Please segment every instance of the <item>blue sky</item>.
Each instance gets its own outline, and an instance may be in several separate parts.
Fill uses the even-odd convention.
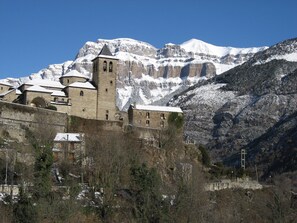
[[[131,38],[147,42],[158,48],[162,47],[166,43],[174,43],[179,44],[193,38],[199,39],[214,45],[240,47],[269,46],[286,39],[297,37],[297,1],[290,0],[150,0],[68,0],[0,0],[0,78],[26,76],[50,65],[74,59],[78,51],[86,41],[95,41],[99,38],[107,39],[120,38]]]

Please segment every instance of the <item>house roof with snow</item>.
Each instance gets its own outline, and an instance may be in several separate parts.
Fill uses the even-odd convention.
[[[88,79],[90,78],[86,76],[87,75],[82,74],[76,70],[70,70],[72,71],[68,72],[59,78],[70,77],[78,77]]]
[[[18,89],[16,89],[16,93],[17,95],[21,95],[23,93]]]
[[[9,83],[4,81],[0,81],[0,85],[4,85],[9,87],[13,87],[14,86]]]
[[[82,134],[78,133],[57,133],[55,137],[54,142],[81,142],[82,140]]]
[[[88,89],[97,89],[89,82],[75,82],[71,84],[67,87],[81,88]]]
[[[131,105],[133,109],[140,110],[149,111],[153,111],[168,112],[172,112],[183,113],[183,112],[180,107],[176,107],[162,106],[145,105],[141,105],[135,104],[137,105]]]
[[[55,91],[50,95],[52,96],[65,97],[66,97],[66,96],[65,92],[61,91]]]
[[[43,79],[34,79],[29,81],[23,84],[26,85],[36,85],[44,87],[47,87],[58,88],[62,89],[66,86],[63,86],[60,82],[56,81],[47,80]]]
[[[27,89],[26,90],[26,91],[37,92],[47,93],[51,93],[54,91],[50,90],[49,90],[43,87],[36,85],[34,85],[32,86]]]

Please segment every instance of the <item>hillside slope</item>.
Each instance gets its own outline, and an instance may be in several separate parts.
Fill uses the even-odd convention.
[[[296,54],[297,50],[297,39],[290,39],[275,45],[268,49],[258,53],[252,58],[245,63],[226,72],[208,81],[196,85],[174,97],[170,102],[171,105],[175,105],[182,106],[186,114],[186,136],[208,147],[214,160],[222,160],[232,166],[240,164],[240,156],[239,151],[243,148],[247,149],[247,160],[251,166],[258,164],[262,166],[263,170],[263,174],[267,174],[271,170],[277,171],[283,168],[283,171],[297,169],[294,133],[296,129],[296,122],[295,117],[297,109],[297,57],[291,56]],[[284,156],[281,162],[287,161],[291,166],[274,168],[277,164],[279,156]]]

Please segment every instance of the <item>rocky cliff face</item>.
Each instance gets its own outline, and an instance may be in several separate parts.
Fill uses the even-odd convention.
[[[209,148],[214,159],[224,161],[230,165],[240,165],[240,149],[247,149],[247,162],[249,166],[258,165],[262,172],[263,176],[268,176],[272,171],[276,172],[284,170],[289,171],[297,170],[296,134],[297,88],[297,39],[285,41],[257,54],[245,63],[209,80],[194,86],[173,98],[169,104],[182,106],[186,115],[186,135]]]
[[[50,65],[49,67],[27,77],[18,79],[10,79],[9,82],[13,84],[18,85],[30,79],[39,78],[57,80],[61,76],[69,71],[74,69],[90,77],[92,76],[92,64],[91,60],[97,56],[104,44],[107,44],[114,55],[119,58],[119,64],[118,69],[119,73],[118,80],[118,106],[121,110],[127,108],[128,104],[132,101],[144,104],[153,103],[159,103],[163,102],[161,99],[171,94],[176,93],[194,84],[202,78],[209,78],[221,73],[242,63],[253,56],[256,52],[261,51],[266,48],[252,48],[242,49],[227,47],[220,47],[205,43],[195,39],[190,40],[180,45],[172,44],[165,44],[164,48],[158,49],[151,45],[137,40],[120,38],[122,39],[106,40],[100,39],[95,42],[87,42],[79,51],[74,61],[70,61],[60,64]]]

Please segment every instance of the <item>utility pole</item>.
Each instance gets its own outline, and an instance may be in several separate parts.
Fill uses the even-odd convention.
[[[245,149],[241,149],[241,169],[242,167],[244,171],[245,170],[246,164],[245,160],[246,162],[246,150]]]
[[[258,183],[258,176],[257,165],[255,164],[256,177]]]
[[[6,147],[6,163],[5,176],[5,185],[7,185],[8,171],[8,154],[7,145]]]

